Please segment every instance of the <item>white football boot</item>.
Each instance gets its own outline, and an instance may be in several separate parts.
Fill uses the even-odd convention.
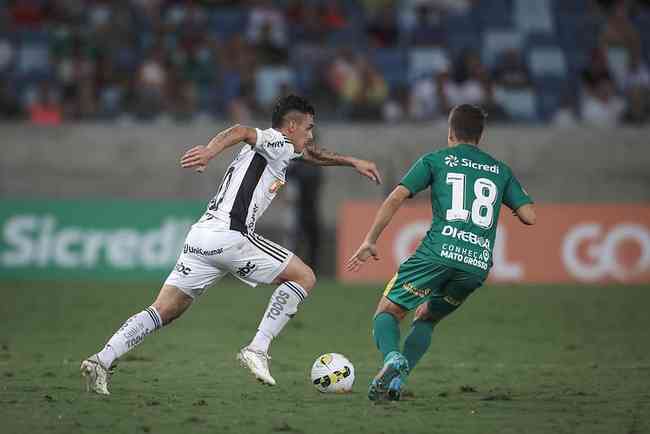
[[[86,391],[96,393],[102,395],[110,395],[108,388],[110,380],[111,371],[103,367],[98,358],[97,355],[93,355],[82,362],[80,368],[81,374],[84,378],[86,382]]]
[[[267,353],[260,351],[251,349],[248,347],[243,347],[237,355],[237,358],[240,362],[241,366],[246,368],[251,371],[257,380],[261,382],[272,386],[276,384],[276,382],[269,372],[268,362],[271,358]]]

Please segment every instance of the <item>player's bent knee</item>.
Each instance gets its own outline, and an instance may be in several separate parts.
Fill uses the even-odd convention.
[[[164,285],[152,306],[154,307],[160,316],[164,326],[168,324],[182,315],[192,303],[193,299],[175,287],[168,285]]]
[[[310,292],[315,285],[316,281],[316,277],[312,269],[296,256],[294,256],[285,269],[274,281],[274,283],[282,283],[288,281],[294,282],[301,286],[305,291]]]
[[[376,316],[381,313],[388,313],[392,315],[399,321],[403,320],[406,315],[408,311],[399,305],[393,302],[386,297],[382,297],[378,305],[375,315]]]
[[[314,272],[309,266],[305,266],[305,268],[303,271],[302,281],[301,285],[306,291],[310,292],[315,286],[317,280]]]

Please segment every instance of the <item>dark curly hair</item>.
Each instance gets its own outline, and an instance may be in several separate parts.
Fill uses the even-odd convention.
[[[272,115],[272,128],[278,128],[282,126],[285,116],[291,112],[298,112],[304,114],[308,114],[315,115],[315,111],[313,107],[306,99],[296,95],[288,95],[279,100],[274,108]]]

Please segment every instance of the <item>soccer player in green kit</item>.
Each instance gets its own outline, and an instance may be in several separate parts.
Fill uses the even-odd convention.
[[[379,259],[376,244],[377,239],[405,200],[430,187],[433,216],[431,227],[413,255],[401,265],[395,275],[388,284],[378,305],[373,324],[373,334],[384,361],[383,367],[371,382],[368,394],[370,400],[399,400],[402,386],[409,373],[428,349],[435,324],[459,307],[472,292],[483,284],[492,265],[492,254],[501,203],[509,207],[525,225],[535,224],[536,216],[532,201],[508,166],[478,148],[484,128],[486,113],[477,106],[463,104],[452,109],[449,118],[448,147],[425,155],[415,163],[378,210],[373,224],[360,247],[347,263],[348,270],[356,271],[370,258]],[[411,310],[416,310],[414,321],[404,344],[403,351],[399,349],[399,323]]]

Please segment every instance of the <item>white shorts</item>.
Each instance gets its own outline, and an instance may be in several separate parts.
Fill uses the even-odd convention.
[[[275,279],[286,267],[293,256],[292,252],[254,233],[244,234],[236,231],[217,229],[194,224],[186,238],[184,246],[175,267],[166,280],[165,284],[175,286],[191,297],[194,298],[202,294],[205,289],[230,273],[247,284],[255,287],[258,283],[271,284]]]

